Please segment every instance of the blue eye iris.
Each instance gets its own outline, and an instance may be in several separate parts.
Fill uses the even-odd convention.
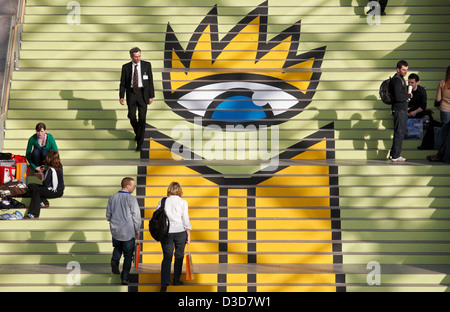
[[[248,122],[252,121],[266,118],[266,115],[262,107],[255,105],[250,97],[244,96],[233,96],[226,99],[218,105],[212,115],[212,119],[214,119],[225,122]]]
[[[232,81],[228,82],[216,82],[200,86],[197,86],[193,84],[186,87],[187,91],[179,96],[171,95],[177,98],[177,103],[181,109],[187,110],[185,115],[204,118],[202,122],[205,124],[211,124],[223,126],[239,123],[270,123],[277,118],[299,103],[297,97],[283,90],[284,85],[277,87],[263,83],[257,83],[241,81]],[[303,94],[294,94],[300,96]]]

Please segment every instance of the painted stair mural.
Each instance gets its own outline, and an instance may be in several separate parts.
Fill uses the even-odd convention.
[[[395,73],[395,65],[401,59],[408,60],[410,73],[417,73],[428,94],[428,106],[438,121],[439,113],[433,106],[436,89],[450,63],[448,31],[450,4],[443,0],[391,0],[384,16],[366,15],[366,1],[344,0],[322,1],[187,1],[89,1],[27,0],[18,71],[13,74],[3,150],[22,155],[37,122],[44,122],[60,148],[67,188],[63,198],[50,200],[50,208],[44,209],[38,221],[2,221],[0,231],[0,291],[120,291],[159,292],[161,248],[148,233],[148,221],[171,181],[181,183],[193,226],[191,249],[197,277],[181,286],[169,286],[168,292],[274,292],[448,291],[450,266],[450,167],[442,163],[428,163],[425,158],[436,151],[417,149],[422,140],[404,140],[402,155],[408,162],[392,164],[387,158],[392,141],[393,125],[390,108],[379,100],[378,89],[382,81]],[[120,285],[120,278],[110,272],[112,245],[105,210],[108,198],[119,190],[122,177],[133,176],[138,183],[136,193],[143,216],[140,265],[129,286]],[[136,46],[142,50],[142,58],[152,63],[156,96],[147,113],[146,137],[142,152],[135,152],[134,134],[127,117],[127,109],[118,102],[120,67],[129,60],[128,50]],[[71,283],[76,268],[79,279]]]

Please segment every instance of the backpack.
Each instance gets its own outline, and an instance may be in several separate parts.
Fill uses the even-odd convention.
[[[164,210],[165,202],[167,198],[168,197],[164,197],[161,202],[161,207],[154,212],[149,222],[149,230],[151,234],[151,235],[156,241],[161,242],[167,237],[169,229],[169,221],[167,216]]]
[[[390,91],[391,76],[388,79],[384,80],[380,86],[379,91],[380,97],[383,103],[387,104],[389,105],[394,104],[394,98]]]

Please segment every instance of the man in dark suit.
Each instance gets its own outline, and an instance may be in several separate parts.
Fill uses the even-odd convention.
[[[121,105],[124,105],[124,94],[126,94],[126,100],[128,108],[128,117],[135,133],[135,139],[137,143],[136,151],[141,151],[145,133],[146,122],[147,106],[153,102],[154,95],[153,78],[151,64],[148,62],[141,60],[141,50],[138,48],[134,48],[130,50],[130,56],[132,61],[123,65],[121,74],[119,96]],[[136,109],[138,112],[138,118],[136,118]]]

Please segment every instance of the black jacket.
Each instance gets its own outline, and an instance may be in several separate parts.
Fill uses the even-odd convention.
[[[143,92],[144,98],[147,104],[149,104],[149,99],[154,97],[155,95],[153,83],[153,78],[151,64],[148,62],[141,60],[141,75],[143,86]],[[126,98],[130,100],[130,94],[132,91],[131,85],[132,77],[132,62],[128,62],[122,66],[122,70],[120,82],[119,98],[124,98],[124,94],[126,94]]]
[[[398,73],[396,73],[392,78],[390,85],[390,91],[394,98],[394,105],[399,106],[397,105],[405,106],[402,108],[407,109],[408,105],[407,102],[409,98],[410,100],[410,96],[407,92],[407,86],[405,81],[403,77]]]
[[[46,176],[42,183],[45,187],[50,187],[51,189],[54,185],[53,184],[57,181],[53,181],[53,178],[52,171],[49,167],[46,172],[45,171]],[[57,175],[58,182],[57,187],[57,191],[63,191],[65,188],[64,180],[63,175],[63,170],[62,167],[60,171],[55,170]]]
[[[413,111],[418,109],[420,107],[424,111],[426,110],[427,106],[427,92],[425,88],[419,85],[418,85],[416,91],[412,91],[413,95],[412,99],[411,100],[408,104],[409,111]]]

